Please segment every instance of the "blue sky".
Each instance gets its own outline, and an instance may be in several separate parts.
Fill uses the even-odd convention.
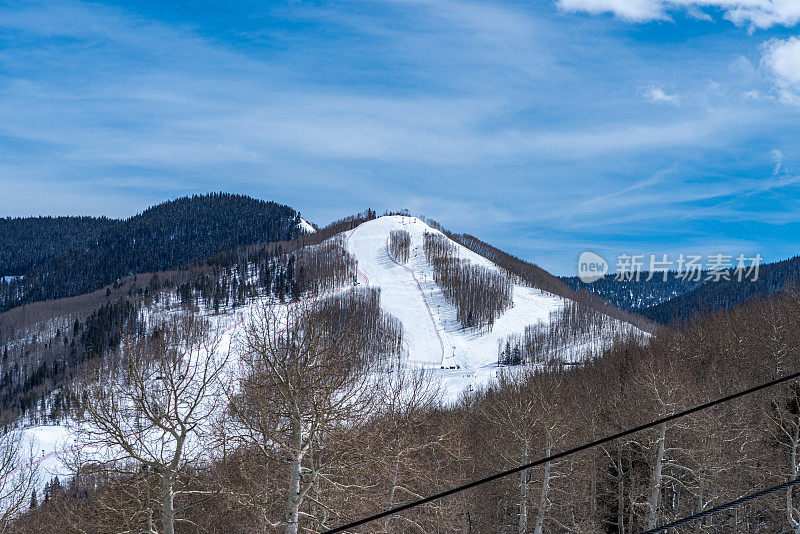
[[[77,214],[132,215],[150,205],[186,194],[225,190],[288,203],[318,225],[363,209],[406,209],[435,218],[454,231],[468,232],[560,274],[573,274],[579,252],[590,249],[610,259],[621,253],[760,253],[770,261],[800,254],[800,3],[795,0],[564,0],[554,1],[370,0],[225,2],[11,2],[0,4],[0,215]]]

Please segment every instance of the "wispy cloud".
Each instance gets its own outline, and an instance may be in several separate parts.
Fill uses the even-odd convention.
[[[800,19],[800,4],[792,0],[558,0],[558,6],[565,11],[584,12],[593,14],[610,13],[624,20],[635,22],[646,22],[672,19],[670,13],[684,11],[693,18],[712,21],[711,15],[702,9],[709,8],[722,11],[727,19],[738,25],[745,25],[754,28],[766,29],[778,25],[790,27],[796,25]]]
[[[782,75],[791,89],[791,70],[777,60],[785,35],[762,53],[755,47],[769,37],[740,42],[747,33],[727,24],[733,34],[683,36],[675,23],[664,30],[677,32],[663,42],[625,30],[607,17],[571,16],[547,2],[520,3],[497,0],[397,0],[252,3],[241,17],[195,8],[180,16],[164,14],[158,5],[135,10],[75,0],[56,0],[45,3],[6,3],[0,9],[0,215],[48,213],[102,213],[122,217],[168,197],[223,188],[289,203],[319,224],[366,207],[422,211],[459,231],[472,232],[557,270],[573,261],[573,252],[589,239],[663,242],[669,223],[689,212],[710,236],[724,237],[729,230],[713,217],[767,218],[790,209],[796,183],[749,195],[746,203],[725,202],[763,179],[784,177],[794,154],[783,154],[782,172],[773,177],[774,161],[764,162],[771,148],[797,144],[787,107],[769,94]],[[629,2],[583,5],[600,13],[610,6],[630,20],[670,17],[675,2]],[[513,245],[517,241],[542,247],[538,250]],[[730,68],[736,57],[749,68]],[[768,194],[772,212],[762,209]],[[732,19],[734,3],[725,8]]]
[[[772,174],[776,175],[780,174],[783,169],[783,151],[776,149],[772,149],[770,152],[770,156],[774,163],[774,166]]]
[[[654,86],[652,86],[640,89],[640,94],[645,98],[656,103],[666,103],[676,105],[680,105],[680,98],[678,95],[667,93],[663,88]]]

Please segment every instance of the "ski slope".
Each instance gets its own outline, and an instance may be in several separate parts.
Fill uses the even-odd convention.
[[[563,306],[562,298],[520,285],[514,285],[514,304],[495,323],[491,330],[463,329],[457,320],[455,308],[447,301],[433,278],[433,270],[427,262],[423,248],[424,232],[441,234],[416,217],[400,216],[385,216],[364,223],[348,233],[346,242],[348,250],[357,261],[360,283],[380,288],[382,309],[402,321],[407,352],[406,361],[408,365],[437,369],[444,396],[447,400],[457,398],[462,392],[484,384],[496,374],[498,343],[509,335],[523,332],[527,325],[548,321],[550,313]],[[390,256],[388,245],[390,231],[405,230],[411,235],[412,245],[409,260],[404,266]],[[494,270],[498,269],[491,261],[456,243],[460,257]]]

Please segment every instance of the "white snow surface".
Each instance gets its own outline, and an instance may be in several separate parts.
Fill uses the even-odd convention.
[[[484,386],[500,372],[497,362],[498,344],[513,334],[522,334],[526,326],[550,321],[550,313],[564,307],[564,298],[516,283],[513,289],[513,305],[498,318],[491,329],[464,329],[458,321],[455,310],[434,280],[433,269],[426,260],[423,247],[425,233],[442,234],[416,217],[398,215],[381,217],[364,223],[347,233],[346,243],[348,250],[357,260],[360,284],[381,288],[381,309],[402,321],[406,365],[433,369],[439,381],[444,402],[453,402],[465,393]],[[389,235],[392,230],[405,230],[411,235],[411,249],[408,262],[400,265],[388,252]],[[491,261],[461,245],[451,241],[457,247],[460,258],[493,270],[504,272]],[[588,351],[608,345],[611,335],[603,339],[594,339],[572,349],[573,360],[580,360]],[[636,331],[635,327],[616,321],[621,328]]]
[[[408,368],[429,368],[440,385],[442,403],[455,402],[462,394],[486,386],[500,371],[497,363],[498,343],[511,334],[521,334],[528,325],[549,321],[550,313],[564,306],[563,298],[518,284],[513,287],[513,306],[497,319],[492,329],[463,329],[456,318],[456,310],[446,299],[433,278],[433,270],[425,258],[423,247],[424,233],[440,233],[416,217],[404,216],[384,216],[364,223],[345,233],[345,245],[357,262],[360,285],[380,288],[382,309],[402,322],[405,353],[401,359]],[[32,426],[19,431],[31,440],[34,462],[39,463],[42,484],[54,475],[63,476],[68,474],[57,452],[75,450],[75,437],[69,425]],[[217,324],[221,350],[228,350],[250,310],[259,303],[255,302],[232,313],[209,317]],[[412,238],[410,256],[407,264],[400,264],[391,257],[388,247],[389,233],[394,230],[407,230]],[[503,271],[487,259],[454,242],[458,248],[460,257],[491,269]],[[589,346],[575,347],[576,360],[585,349],[596,348],[608,343],[608,339],[592,339]],[[229,376],[232,385],[238,372],[238,362],[229,361]],[[334,292],[351,290],[341,288]],[[313,231],[313,227],[303,221]]]
[[[305,220],[301,218],[299,223],[298,226],[300,230],[307,234],[314,233],[316,232],[315,228],[308,222]]]
[[[426,260],[423,249],[424,233],[441,233],[414,217],[386,216],[362,224],[348,235],[347,244],[349,251],[357,259],[361,283],[381,288],[381,308],[402,321],[408,364],[432,367],[458,367],[469,371],[496,364],[498,341],[513,333],[523,332],[526,325],[548,320],[550,312],[558,309],[562,304],[561,298],[544,293],[538,290],[518,285],[514,286],[514,305],[498,319],[491,330],[463,329],[457,320],[455,308],[446,300],[440,288],[433,280],[433,270]],[[397,263],[390,255],[388,245],[390,231],[399,229],[408,231],[411,236],[411,250],[408,262],[404,265]],[[498,269],[493,263],[460,245],[456,245],[462,258],[491,269]]]
[[[24,455],[30,454],[38,462],[38,475],[39,481],[42,485],[47,482],[53,477],[58,476],[63,482],[69,475],[69,471],[64,465],[61,454],[74,448],[76,443],[74,435],[69,427],[60,425],[44,425],[25,428],[13,431],[22,434]]]

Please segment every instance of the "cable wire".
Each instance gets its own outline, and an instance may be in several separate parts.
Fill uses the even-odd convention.
[[[606,437],[561,452],[550,456],[490,475],[418,500],[394,507],[379,513],[325,531],[326,534],[333,534],[345,531],[443,498],[520,472],[535,467],[611,442],[616,440],[687,416],[707,409],[795,379],[800,378],[800,371],[694,407]]]
[[[712,515],[727,510],[734,508],[740,505],[778,491],[800,484],[800,477],[787,482],[732,501],[708,510],[689,516],[683,518],[662,526],[644,532],[641,534],[657,534]]]

